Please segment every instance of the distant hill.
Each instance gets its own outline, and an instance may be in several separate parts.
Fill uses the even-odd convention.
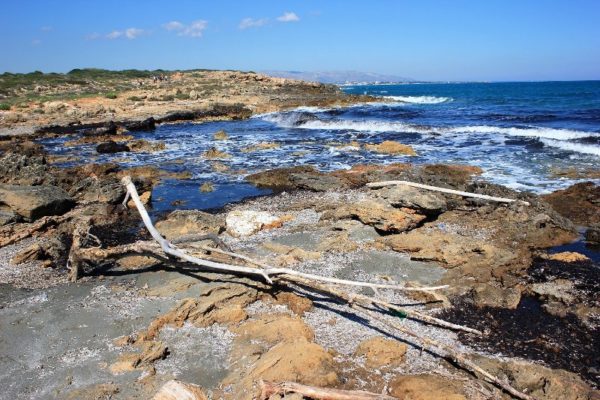
[[[319,71],[315,72],[295,71],[261,71],[264,73],[274,77],[278,77],[296,79],[326,83],[342,84],[347,83],[372,83],[395,82],[413,82],[415,79],[391,75],[354,71]]]

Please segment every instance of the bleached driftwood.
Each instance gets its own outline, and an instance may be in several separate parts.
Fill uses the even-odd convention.
[[[270,398],[270,396],[278,394],[297,393],[309,398],[317,400],[394,400],[395,398],[382,394],[377,394],[364,391],[354,390],[343,390],[310,386],[292,382],[284,382],[278,383],[262,381],[262,379],[259,383],[261,391],[260,399],[265,400]]]
[[[522,200],[512,199],[492,196],[468,192],[461,191],[445,188],[427,185],[408,181],[393,180],[395,181],[384,181],[368,183],[365,185],[368,187],[375,188],[379,188],[387,186],[400,185],[404,185],[439,192],[458,195],[465,197],[477,198],[496,202],[509,203],[518,202],[528,206],[530,205],[530,203]]]
[[[344,285],[375,288],[376,289],[388,289],[404,291],[429,291],[443,289],[449,287],[446,285],[433,287],[411,288],[405,287],[401,285],[383,284],[353,281],[334,278],[325,277],[318,275],[304,273],[287,268],[254,268],[216,262],[192,256],[178,248],[164,238],[155,228],[143,204],[140,199],[134,184],[129,176],[125,176],[122,180],[142,219],[146,227],[153,238],[160,246],[163,252],[168,255],[193,264],[200,265],[209,269],[224,272],[231,272],[257,276],[261,276],[267,283],[272,284],[272,276],[285,275],[299,276],[308,279]]]

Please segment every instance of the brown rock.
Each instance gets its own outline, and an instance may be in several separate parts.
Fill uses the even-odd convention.
[[[415,228],[419,223],[425,219],[424,215],[418,214],[413,210],[404,208],[402,209],[397,209],[390,206],[381,201],[369,200],[364,200],[354,204],[347,204],[332,210],[325,212],[322,217],[324,219],[335,219],[333,220],[352,218],[357,218],[366,225],[370,225],[380,230],[387,232],[403,232]]]
[[[296,294],[289,292],[278,292],[275,296],[276,302],[278,303],[287,305],[289,309],[293,311],[296,314],[300,316],[304,315],[304,313],[312,309],[314,303],[309,299],[305,297],[296,295]]]
[[[218,234],[225,230],[225,222],[223,217],[195,210],[178,210],[169,214],[166,219],[156,223],[156,228],[169,240],[189,234],[204,234],[209,233]]]
[[[364,146],[368,150],[380,153],[398,155],[403,155],[416,156],[417,154],[411,146],[402,144],[398,142],[392,141],[385,141],[379,144],[368,144]]]
[[[580,253],[566,251],[568,252],[563,252],[551,254],[543,254],[541,257],[545,259],[553,261],[557,261],[569,263],[578,262],[588,261],[589,259],[588,257]]]
[[[406,344],[401,343],[396,340],[387,339],[377,336],[361,342],[355,352],[356,356],[366,356],[366,366],[370,368],[377,368],[392,369],[404,363],[404,359],[407,349]]]
[[[500,288],[486,284],[480,284],[475,287],[473,291],[473,300],[478,307],[492,307],[501,308],[516,309],[520,302],[521,298],[521,291],[516,288]]]
[[[60,215],[70,210],[75,204],[72,198],[61,188],[54,186],[29,186],[7,185],[0,185],[0,208],[7,207],[28,220],[32,221],[44,216],[55,215]]]
[[[151,191],[147,191],[143,193],[139,196],[139,197],[143,205],[149,205],[151,202],[152,197],[152,193]],[[127,204],[128,208],[132,208],[130,209],[136,208],[135,204],[133,200],[129,200]]]
[[[425,214],[430,214],[437,215],[447,210],[447,203],[444,197],[436,193],[423,191],[416,188],[404,185],[397,185],[375,191],[375,195],[395,207],[401,207],[413,209]]]
[[[600,187],[591,182],[585,182],[573,185],[566,189],[553,192],[543,197],[556,211],[565,217],[580,225],[587,226],[600,223]]]
[[[400,399],[423,400],[466,400],[462,383],[435,375],[427,375],[423,374],[419,375],[399,376],[390,383],[390,394]]]
[[[225,131],[224,130],[220,130],[214,134],[213,137],[214,140],[227,140],[229,137]]]
[[[214,147],[210,148],[210,149],[203,153],[203,156],[208,159],[220,159],[229,158],[232,156]]]
[[[212,183],[210,182],[204,182],[200,187],[200,191],[204,193],[206,193],[214,191],[214,187]]]
[[[241,325],[232,329],[239,337],[235,340],[246,341],[260,340],[260,341],[271,345],[281,342],[294,342],[301,338],[311,342],[314,338],[314,332],[303,322],[301,318],[284,314],[267,314],[245,322]]]
[[[252,145],[242,149],[241,151],[245,153],[254,152],[258,151],[275,149],[280,147],[281,146],[277,143],[273,142],[264,142],[253,145]]]
[[[166,149],[166,144],[162,142],[158,141],[151,141],[140,139],[127,143],[127,145],[131,151],[136,152],[156,152],[161,151]]]

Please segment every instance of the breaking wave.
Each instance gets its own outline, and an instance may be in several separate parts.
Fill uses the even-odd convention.
[[[583,139],[596,136],[596,134],[589,132],[573,130],[559,129],[540,127],[529,127],[525,128],[511,127],[500,127],[483,125],[485,126],[468,126],[452,128],[448,131],[455,133],[496,133],[511,136],[532,137],[550,139],[562,141],[569,140]]]
[[[385,99],[406,103],[417,104],[436,104],[448,102],[452,101],[453,99],[449,97],[422,96],[384,96]]]

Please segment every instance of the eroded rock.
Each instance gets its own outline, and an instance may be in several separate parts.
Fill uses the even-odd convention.
[[[169,240],[189,234],[208,234],[206,233],[219,234],[225,229],[225,222],[224,217],[195,210],[178,210],[171,213],[163,220],[156,223],[156,228]]]
[[[0,185],[0,206],[7,207],[14,212],[26,219],[32,221],[44,216],[53,215],[60,215],[70,210],[76,204],[69,194],[59,187],[46,185],[34,186],[6,185]]]

